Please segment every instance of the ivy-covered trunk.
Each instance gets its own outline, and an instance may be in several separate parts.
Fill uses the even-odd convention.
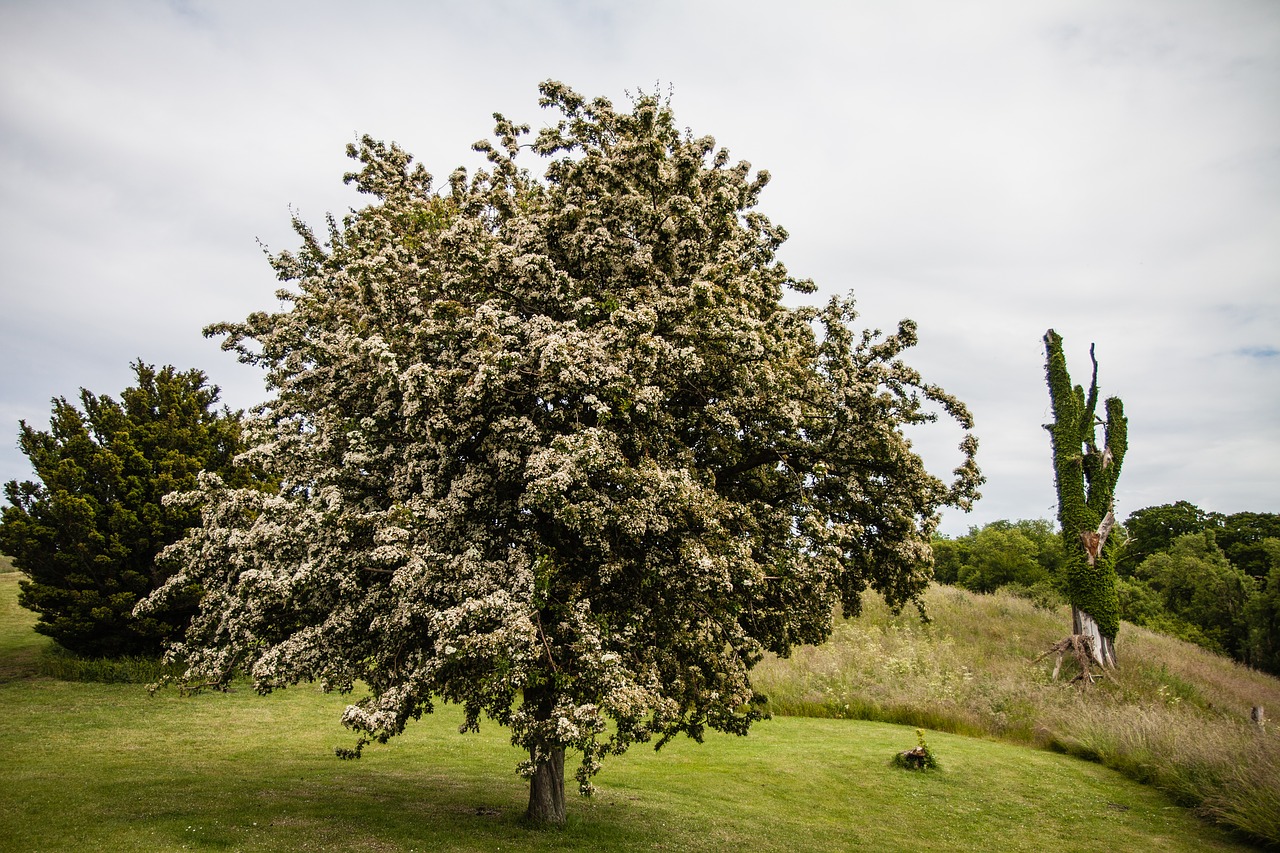
[[[1046,427],[1051,434],[1061,530],[1067,557],[1066,573],[1073,614],[1073,634],[1087,638],[1092,658],[1102,667],[1115,667],[1116,661],[1114,644],[1119,624],[1119,604],[1115,586],[1114,549],[1109,536],[1116,522],[1113,512],[1114,491],[1127,447],[1127,423],[1120,398],[1111,397],[1104,402],[1105,422],[1096,416],[1098,398],[1097,365],[1092,346],[1090,352],[1093,369],[1089,392],[1071,382],[1062,348],[1062,338],[1051,329],[1045,333],[1047,379],[1055,421]],[[1096,428],[1103,425],[1103,444],[1097,445]]]
[[[1073,634],[1090,638],[1090,648],[1093,658],[1100,666],[1109,667],[1114,667],[1116,663],[1113,638],[1106,635],[1091,614],[1074,605],[1072,609],[1073,623]]]

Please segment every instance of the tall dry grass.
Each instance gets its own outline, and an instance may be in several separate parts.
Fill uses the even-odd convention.
[[[923,624],[913,609],[896,616],[871,596],[860,619],[838,622],[832,639],[822,646],[801,648],[789,660],[767,659],[757,668],[754,680],[774,713],[871,719],[1025,743],[1094,759],[1162,790],[1211,819],[1269,843],[1280,845],[1280,725],[1259,727],[1250,720],[1250,708],[1260,704],[1280,716],[1280,681],[1184,642],[1125,624],[1118,639],[1119,669],[1091,686],[1070,683],[1071,663],[1065,662],[1061,679],[1051,678],[1055,659],[1034,660],[1068,632],[1070,621],[1066,607],[1051,612],[1008,594],[976,595],[954,587],[934,586],[924,598],[931,621]]]

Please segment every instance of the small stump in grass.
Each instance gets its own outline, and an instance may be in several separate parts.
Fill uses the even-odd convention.
[[[925,741],[923,729],[917,729],[917,739],[918,743],[916,747],[896,754],[891,761],[891,766],[911,770],[925,770],[936,769],[938,765],[936,758]]]

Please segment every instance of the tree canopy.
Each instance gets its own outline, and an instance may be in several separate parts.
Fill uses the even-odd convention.
[[[1024,520],[999,520],[980,527],[971,527],[967,534],[953,539],[940,537],[934,539],[935,579],[942,583],[955,584],[976,592],[989,593],[1005,587],[1024,593],[1037,593],[1042,600],[1064,597],[1066,584],[1063,572],[1064,555],[1062,540],[1052,522],[1042,519]]]
[[[245,670],[263,692],[313,678],[331,690],[369,689],[343,716],[362,737],[385,741],[440,700],[462,704],[468,729],[490,716],[529,752],[530,817],[562,821],[564,749],[582,752],[577,778],[585,794],[603,756],[642,742],[715,729],[743,734],[760,714],[748,673],[762,655],[827,638],[836,602],[856,615],[861,592],[872,586],[897,606],[916,598],[929,581],[930,538],[941,506],[968,507],[977,495],[976,441],[967,433],[952,483],[929,474],[901,430],[945,413],[970,430],[967,409],[900,360],[917,336],[910,320],[888,335],[855,331],[853,300],[836,298],[819,308],[786,308],[784,291],[814,292],[775,258],[787,233],[755,209],[769,175],[731,157],[710,138],[680,130],[666,101],[640,93],[626,112],[548,81],[540,102],[560,115],[536,135],[497,114],[494,140],[476,143],[488,166],[451,172],[444,189],[401,148],[366,137],[347,151],[359,167],[345,178],[372,202],[329,224],[324,240],[295,218],[301,248],[271,257],[285,288],[281,310],[211,327],[243,361],[264,367],[273,396],[249,418],[247,456],[280,478],[271,495],[207,475],[181,503],[202,513],[204,523],[166,553],[177,573],[150,606],[195,583],[206,593],[183,645],[190,684],[221,684]],[[516,163],[528,148],[546,165],[541,179]]]
[[[1165,612],[1176,619],[1194,627],[1199,634],[1186,637],[1221,654],[1228,654],[1240,660],[1249,660],[1249,637],[1248,608],[1255,591],[1255,580],[1230,562],[1216,545],[1212,533],[1185,533],[1173,540],[1168,549],[1155,552],[1140,564],[1131,582],[1142,582],[1159,595]],[[1158,622],[1135,620],[1155,628]]]
[[[1280,515],[1245,511],[1229,514],[1207,511],[1184,500],[1135,510],[1124,522],[1128,540],[1120,562],[1127,576],[1120,585],[1121,614],[1131,622],[1170,633],[1273,673],[1280,672],[1280,523]]]
[[[1124,575],[1131,575],[1140,564],[1155,553],[1168,550],[1176,538],[1192,533],[1198,533],[1215,526],[1214,513],[1207,512],[1186,501],[1178,501],[1172,504],[1147,507],[1131,512],[1123,524],[1128,540],[1117,566],[1117,570]]]
[[[0,532],[0,547],[28,577],[21,582],[21,604],[40,615],[35,628],[69,650],[86,655],[159,654],[163,642],[179,635],[194,611],[194,594],[174,587],[167,606],[135,617],[133,607],[168,577],[154,561],[161,549],[177,540],[200,517],[193,509],[161,504],[166,493],[193,489],[200,470],[221,471],[231,483],[246,483],[246,469],[230,470],[239,442],[239,414],[214,408],[220,393],[199,370],[156,369],[139,360],[132,365],[138,383],[115,399],[80,389],[80,408],[60,397],[53,400],[49,432],[20,423],[19,443],[40,482],[8,481]]]

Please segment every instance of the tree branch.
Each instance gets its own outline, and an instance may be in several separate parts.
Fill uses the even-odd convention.
[[[559,670],[554,660],[551,648],[547,639],[545,630],[541,622],[540,613],[535,612],[535,619],[537,622],[539,636],[542,641],[547,654],[548,660],[553,672],[558,672]]]
[[[726,485],[734,480],[739,475],[761,466],[783,460],[781,454],[774,450],[769,449],[745,457],[735,464],[717,471],[715,477],[717,487]]]

